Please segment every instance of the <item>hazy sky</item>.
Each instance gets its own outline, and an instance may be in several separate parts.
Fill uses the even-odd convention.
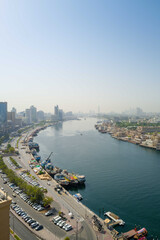
[[[93,110],[97,112],[99,104],[101,112],[115,111],[120,112],[126,109],[133,108],[139,106],[145,111],[160,111],[160,0],[154,0],[56,0],[0,0],[0,101],[8,101],[9,110],[14,106],[19,112],[35,104],[39,111],[41,109],[47,112],[53,112],[53,106],[57,104],[66,111],[86,111]]]

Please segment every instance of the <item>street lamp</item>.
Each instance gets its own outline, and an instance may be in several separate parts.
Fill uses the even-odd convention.
[[[76,240],[78,240],[78,218],[76,221]]]

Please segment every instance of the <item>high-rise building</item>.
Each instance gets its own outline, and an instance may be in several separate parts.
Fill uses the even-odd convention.
[[[15,112],[7,112],[7,120],[9,120],[13,122],[14,124],[15,122]]]
[[[63,121],[63,118],[64,114],[62,109],[59,109],[59,113],[58,120]]]
[[[59,109],[58,105],[54,107],[54,111],[55,119],[58,120],[59,116]]]
[[[0,126],[6,126],[7,122],[7,102],[0,102]]]
[[[17,116],[17,112],[15,108],[13,107],[11,111],[12,112],[16,113],[15,114],[15,118]]]
[[[26,109],[25,112],[25,121],[27,124],[31,124],[31,116],[30,109]]]
[[[37,114],[37,120],[40,121],[44,121],[45,117],[44,116],[44,112],[42,111],[38,111]]]
[[[37,111],[36,107],[32,106],[31,105],[30,109],[31,123],[33,122],[37,122]]]
[[[4,193],[1,189],[0,192],[0,239],[4,240],[8,240],[10,239],[9,235],[10,237],[10,231],[9,216],[10,206],[12,199],[5,194],[7,193]]]
[[[53,119],[57,121],[62,121],[63,119],[64,114],[62,109],[59,109],[58,105],[54,107],[54,114]]]

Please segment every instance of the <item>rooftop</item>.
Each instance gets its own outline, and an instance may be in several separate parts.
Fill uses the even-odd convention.
[[[0,191],[0,204],[6,202],[13,200],[8,196],[7,192],[5,192],[1,190]]]

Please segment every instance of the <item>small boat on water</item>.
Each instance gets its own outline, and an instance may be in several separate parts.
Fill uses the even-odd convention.
[[[83,198],[81,194],[80,193],[76,193],[78,194],[72,195],[79,201],[83,199]]]
[[[136,236],[135,234],[134,239],[138,239],[145,240],[146,239],[145,236],[146,236],[148,232],[147,232],[146,228],[141,228],[143,229],[138,230]]]
[[[125,223],[122,219],[118,218],[120,217],[115,214],[111,212],[107,212],[103,215],[109,216],[108,217],[118,224],[120,225],[124,225]]]

